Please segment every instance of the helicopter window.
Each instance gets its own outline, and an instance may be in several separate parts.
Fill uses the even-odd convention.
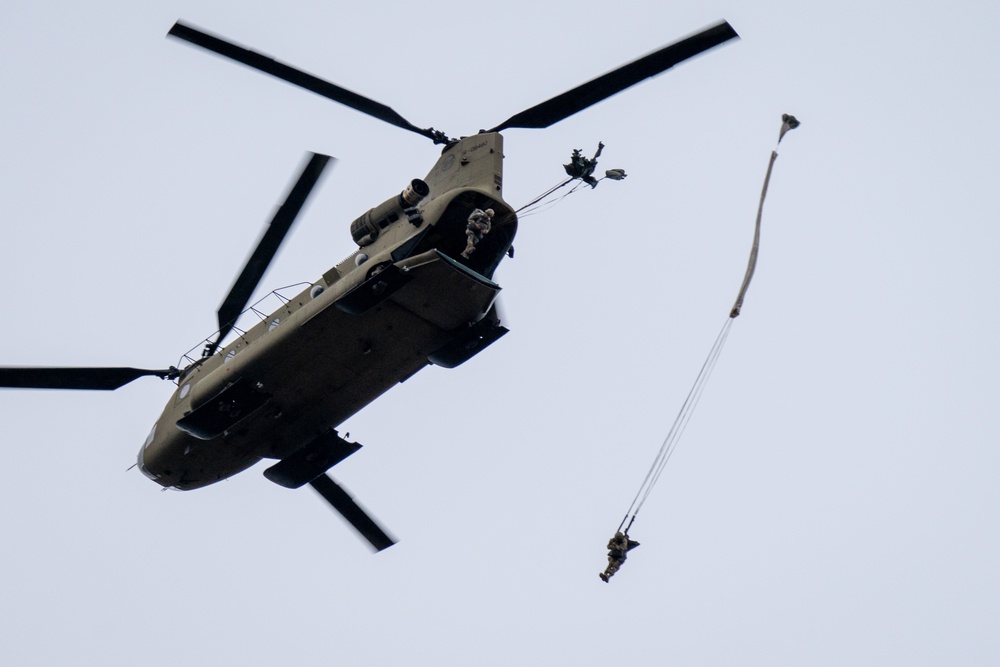
[[[280,318],[275,317],[269,324],[268,327],[268,331],[273,331],[280,323]]]
[[[225,362],[226,360],[227,362],[232,359],[235,355],[237,351],[238,350],[234,349],[228,352],[225,358]]]
[[[155,436],[156,430],[156,424],[154,424],[151,430],[144,443],[143,447],[144,449],[149,446],[152,442]]]
[[[185,383],[181,388],[179,394],[179,399],[183,399],[189,394],[190,390],[190,383]]]

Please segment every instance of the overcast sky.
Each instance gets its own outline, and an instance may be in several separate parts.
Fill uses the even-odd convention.
[[[0,656],[9,665],[273,665],[277,664],[570,665],[992,665],[1000,662],[1000,589],[997,264],[998,6],[995,2],[840,1],[820,10],[802,2],[367,2],[68,2],[7,0],[0,7],[0,196],[4,232],[0,255],[4,332],[0,364],[166,367],[213,332],[218,304],[309,150],[338,157],[258,291],[314,279],[353,250],[348,223],[430,169],[440,150],[428,141],[164,36],[179,18],[390,105],[416,125],[467,135],[723,18],[743,37],[549,128],[505,132],[505,198],[517,208],[558,181],[571,150],[606,144],[600,166],[629,172],[520,222],[516,257],[498,270],[511,333],[458,370],[427,368],[343,425],[365,448],[333,470],[334,476],[400,539],[377,556],[310,490],[287,491],[264,480],[260,467],[193,493],[164,492],[129,466],[173,386],[150,378],[113,392],[0,391],[0,429],[4,466],[0,497]],[[746,267],[760,187],[784,112],[804,123],[783,140],[768,195],[757,276],[697,412],[631,534],[643,543],[609,585],[598,580],[608,541],[647,471],[732,304]]]

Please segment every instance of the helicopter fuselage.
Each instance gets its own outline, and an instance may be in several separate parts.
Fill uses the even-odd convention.
[[[137,456],[141,472],[163,486],[184,490],[202,487],[231,476],[266,458],[285,459],[346,420],[395,385],[431,363],[447,367],[459,365],[505,333],[493,305],[500,288],[491,277],[511,246],[517,227],[517,216],[502,197],[502,137],[498,132],[469,136],[447,147],[423,183],[427,195],[404,216],[402,197],[391,199],[360,217],[352,227],[363,246],[261,321],[206,358],[195,361],[179,373],[176,389]],[[465,258],[467,217],[476,209],[494,209],[493,228]]]
[[[184,355],[183,368],[83,367],[0,367],[0,388],[115,390],[141,377],[154,376],[175,381],[178,385],[137,456],[141,472],[166,488],[194,489],[225,479],[266,458],[278,460],[263,472],[271,482],[291,489],[309,485],[377,551],[396,542],[326,471],[360,448],[333,429],[395,385],[429,364],[452,367],[463,363],[506,333],[494,300],[501,288],[492,280],[495,270],[512,249],[518,216],[503,199],[503,130],[546,128],[738,36],[728,21],[721,21],[520,112],[481,133],[454,141],[441,131],[414,125],[391,107],[178,20],[167,34],[446,147],[425,180],[414,179],[406,189],[356,218],[349,229],[359,249],[290,299],[276,291],[284,303],[270,315],[251,305],[261,321],[244,332],[235,325],[331,157],[313,153],[277,211],[217,311],[219,329],[197,359]],[[576,150],[567,174],[593,186],[596,157],[586,160]],[[611,169],[606,175],[618,181],[625,173]]]

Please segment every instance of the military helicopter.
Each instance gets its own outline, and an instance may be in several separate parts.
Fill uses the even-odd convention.
[[[503,198],[503,131],[515,128],[544,128],[739,35],[723,21],[508,118],[493,128],[454,140],[436,129],[414,126],[390,107],[178,21],[167,34],[284,80],[444,146],[440,156],[425,178],[412,180],[402,191],[353,220],[349,229],[359,249],[246,331],[235,327],[266,270],[331,158],[313,153],[217,311],[219,330],[195,359],[185,354],[180,365],[158,370],[127,367],[0,367],[0,387],[115,390],[141,377],[156,376],[178,385],[137,454],[139,471],[165,488],[192,490],[226,479],[268,458],[277,461],[263,472],[270,481],[291,489],[309,484],[379,552],[395,542],[326,471],[362,447],[334,429],[385,392],[431,363],[450,369],[462,364],[507,333],[495,303],[501,288],[491,277],[512,248],[518,215]],[[470,215],[490,209],[493,215],[491,229],[473,246],[467,234]]]

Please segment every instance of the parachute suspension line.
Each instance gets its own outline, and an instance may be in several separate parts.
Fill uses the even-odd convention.
[[[600,181],[607,179],[619,181],[624,179],[627,175],[623,169],[611,169],[606,171],[604,176],[596,179],[593,175],[598,163],[597,159],[603,151],[604,144],[599,142],[597,150],[592,158],[584,157],[579,149],[574,150],[569,164],[563,165],[565,170],[569,177],[546,191],[515,211],[521,218],[529,216],[551,207],[566,197],[576,192],[584,185],[595,188]],[[571,190],[555,200],[547,201],[556,191],[574,181],[580,181]]]
[[[508,216],[500,222],[507,222],[515,216],[522,218],[535,214],[545,207],[552,206],[556,202],[544,202],[544,200],[560,189],[569,184],[574,178],[568,178],[547,190],[519,208],[514,211],[514,216]],[[563,196],[564,197],[571,193],[572,191]]]
[[[569,178],[552,187],[515,211],[515,213],[519,214],[529,208],[537,205],[558,190],[567,185],[573,180],[573,178]]]
[[[676,433],[668,448],[665,456],[662,460],[635,511],[638,512],[648,497],[652,487],[656,485],[664,469],[689,422],[720,356],[728,337],[732,322],[731,317],[724,324],[715,344],[709,354],[702,373],[699,377],[693,389],[694,393],[689,409],[683,414],[683,418],[677,428]]]
[[[709,378],[712,373],[727,339],[732,323],[732,318],[727,318],[701,368],[697,377],[660,448],[654,461],[620,525],[619,531],[631,515],[630,527],[662,473],[687,425],[698,403]]]
[[[555,192],[576,179],[568,179],[533,200],[515,211],[521,219],[540,213],[554,206],[567,197],[575,193],[587,184],[583,182],[578,183],[569,190],[557,198],[551,199]]]
[[[653,488],[657,483],[690,419],[727,340],[734,320],[740,314],[744,299],[755,271],[759,248],[762,212],[774,163],[778,155],[776,151],[772,151],[763,185],[755,223],[755,233],[745,276],[733,306],[691,389],[644,480],[618,528],[619,532],[628,520],[627,534]],[[793,116],[784,113],[778,140],[778,145],[787,132],[799,126],[800,122]]]

